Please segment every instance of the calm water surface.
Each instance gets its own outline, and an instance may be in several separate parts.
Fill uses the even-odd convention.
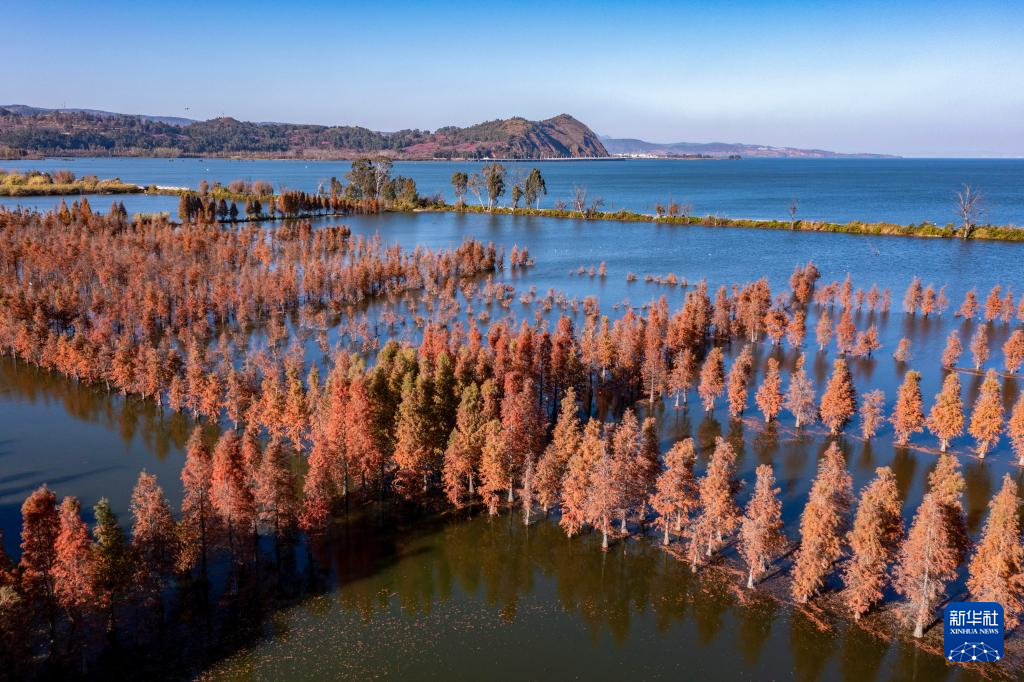
[[[929,680],[957,677],[940,660],[899,643],[880,642],[856,628],[819,632],[806,618],[766,603],[740,607],[727,586],[694,582],[683,567],[654,546],[633,540],[603,556],[591,539],[569,540],[546,522],[524,529],[518,517],[498,518],[448,519],[422,529],[354,528],[344,542],[316,558],[336,576],[337,588],[272,616],[266,639],[226,661],[213,672],[227,679],[304,679],[315,675],[417,679],[524,679],[557,675],[606,679],[661,677],[678,679]],[[853,274],[854,287],[892,287],[895,304],[890,315],[857,315],[858,329],[877,322],[884,349],[872,359],[851,361],[857,390],[884,389],[890,406],[906,368],[921,369],[926,406],[941,386],[938,358],[950,328],[958,327],[966,346],[975,326],[952,318],[917,320],[897,311],[912,274],[946,289],[956,308],[966,290],[976,287],[982,297],[998,281],[1023,294],[1022,245],[570,221],[500,216],[440,214],[388,214],[347,220],[356,233],[375,234],[404,245],[448,246],[470,235],[502,246],[527,245],[538,264],[527,272],[504,275],[521,292],[535,286],[541,294],[553,287],[578,297],[597,295],[605,313],[615,315],[665,294],[672,309],[681,304],[686,289],[626,281],[626,273],[676,273],[694,281],[705,276],[712,287],[767,276],[775,291],[782,291],[795,264],[815,260],[826,282]],[[179,473],[190,423],[185,417],[163,415],[151,404],[110,395],[98,387],[80,385],[0,358],[0,520],[7,552],[17,555],[20,505],[26,494],[43,482],[89,506],[105,494],[125,519],[131,490],[141,468],[157,474],[174,506],[180,501]],[[787,531],[793,537],[824,440],[816,435],[796,437],[787,414],[777,430],[764,432],[753,413],[747,422],[730,421],[721,407],[710,417],[699,410],[677,411],[669,403],[657,409],[665,450],[678,438],[694,436],[702,450],[701,468],[717,434],[739,445],[739,473],[747,485],[739,501],[745,503],[757,464],[772,462],[782,493]],[[936,457],[919,449],[894,449],[889,428],[868,445],[851,436],[841,440],[857,489],[871,478],[876,466],[893,466],[910,518]],[[968,439],[953,443],[964,465],[971,532],[980,532],[986,504],[1006,471],[1022,480],[1004,440],[983,463],[967,455]],[[821,389],[831,369],[834,350],[819,354],[812,342],[807,344],[810,373]],[[757,382],[771,353],[791,369],[796,353],[757,345]],[[991,366],[1002,366],[1001,345],[1014,326],[997,323],[991,335]],[[903,335],[911,339],[914,357],[907,366],[898,366],[890,355]],[[608,277],[567,276],[570,270],[607,261]],[[974,400],[981,377],[963,375],[966,403]],[[1005,380],[1004,401],[1010,407],[1023,382]],[[517,299],[519,316],[533,316]],[[913,442],[933,446],[926,434]],[[807,321],[812,339],[815,316]]]
[[[713,214],[735,218],[788,219],[791,200],[797,198],[800,218],[842,222],[855,220],[912,223],[927,221],[944,224],[954,221],[953,195],[966,182],[974,185],[984,194],[985,219],[995,224],[1024,225],[1024,159],[746,159],[738,161],[683,161],[643,160],[507,162],[511,181],[539,164],[549,192],[540,205],[550,207],[558,199],[570,202],[576,185],[586,188],[589,198],[602,197],[608,210],[654,211],[655,202],[690,204],[695,215]],[[93,158],[55,159],[28,161],[0,161],[0,168],[53,170],[67,168],[81,175],[90,174],[143,184],[196,187],[201,180],[227,182],[237,179],[265,179],[277,186],[313,191],[333,177],[342,179],[349,167],[349,162],[299,161],[251,161],[216,159]],[[481,162],[397,162],[393,172],[414,178],[422,195],[440,193],[452,202],[451,173],[479,169]],[[176,212],[177,200],[172,197],[129,197],[124,201],[129,212]],[[2,205],[50,206],[60,199],[0,199]],[[109,207],[109,197],[89,198],[95,209]]]

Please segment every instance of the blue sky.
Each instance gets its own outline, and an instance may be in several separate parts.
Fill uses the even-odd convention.
[[[5,27],[0,53],[7,63],[0,84],[0,103],[70,106],[205,118],[226,114],[240,119],[363,125],[377,130],[463,124],[513,115],[543,118],[567,111],[603,134],[660,141],[724,141],[933,156],[1024,156],[1024,2],[802,2],[610,3],[562,1],[546,3],[364,2],[222,2],[128,3],[112,0],[104,3],[63,2],[9,3],[0,11]]]

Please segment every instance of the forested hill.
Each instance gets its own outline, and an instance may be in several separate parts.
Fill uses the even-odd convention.
[[[460,158],[583,158],[609,155],[597,135],[581,122],[565,114],[541,121],[529,121],[519,117],[486,122],[463,128],[446,126],[435,131],[405,130],[394,132],[376,132],[363,127],[244,122],[228,117],[192,122],[180,118],[169,124],[166,119],[91,111],[52,111],[20,106],[0,107],[0,150],[7,154],[146,156],[175,156],[206,155],[287,158],[350,158],[378,153],[409,159]]]

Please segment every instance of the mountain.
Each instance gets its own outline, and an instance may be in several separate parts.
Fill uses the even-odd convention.
[[[73,109],[50,110],[20,105],[0,106],[0,147],[32,154],[130,156],[239,156],[269,158],[349,158],[380,153],[403,159],[472,158],[588,158],[609,156],[596,133],[566,113],[541,121],[530,121],[520,117],[486,122],[463,128],[448,126],[433,132],[412,129],[383,133],[356,126],[329,126],[302,124],[244,122],[228,117],[199,121],[172,117],[127,115],[104,111]]]
[[[704,143],[681,142],[675,143],[653,143],[638,139],[624,138],[613,138],[602,136],[601,139],[610,155],[629,156],[646,156],[662,158],[703,156],[717,158],[735,156],[761,158],[893,158],[887,155],[862,153],[848,154],[816,149],[805,149],[736,143],[724,143],[720,142]]]
[[[15,104],[16,105],[0,105],[0,108],[19,115],[28,115],[58,112],[71,113],[83,113],[101,117],[116,117],[122,114],[101,110],[77,108],[55,108],[57,109],[35,107]],[[164,123],[172,125],[184,126],[196,122],[195,120],[181,117],[167,116],[157,116],[140,114],[135,116],[143,120]]]

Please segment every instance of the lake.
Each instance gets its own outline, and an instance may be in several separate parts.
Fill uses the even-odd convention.
[[[549,208],[558,198],[571,203],[575,185],[586,188],[589,198],[603,198],[607,210],[625,209],[653,214],[655,202],[690,204],[694,215],[713,214],[729,218],[789,219],[788,210],[793,197],[799,202],[798,217],[809,220],[914,223],[929,221],[939,224],[954,222],[953,195],[967,182],[983,193],[984,220],[997,224],[1024,225],[1024,160],[1006,159],[745,159],[737,161],[645,160],[507,162],[510,180],[538,165],[544,175],[549,193],[540,204]],[[53,170],[67,168],[79,175],[94,174],[102,178],[117,177],[131,183],[196,187],[200,181],[269,180],[276,187],[314,191],[333,176],[342,179],[349,167],[349,162],[303,161],[254,161],[217,159],[93,158],[0,161],[0,168]],[[480,162],[396,162],[392,172],[414,178],[422,195],[442,194],[449,201],[455,201],[449,180],[453,172],[479,170]],[[128,197],[125,202],[129,212],[177,212],[176,197]],[[1,205],[50,206],[60,199],[0,198]],[[107,210],[109,196],[89,200],[97,210]]]
[[[603,555],[592,537],[569,540],[553,525],[542,521],[528,528],[507,514],[494,519],[449,517],[408,529],[354,525],[339,543],[317,559],[333,577],[330,590],[266,617],[263,636],[209,671],[217,679],[303,679],[318,675],[415,679],[519,679],[541,677],[843,680],[968,678],[965,674],[902,642],[882,642],[854,626],[819,632],[807,618],[769,602],[739,606],[728,587],[702,583],[654,544],[631,539]],[[895,304],[890,314],[857,313],[858,329],[877,323],[883,348],[874,358],[850,361],[857,390],[884,389],[890,407],[905,369],[920,369],[926,410],[942,382],[938,359],[949,331],[957,327],[966,346],[976,325],[952,317],[967,289],[977,288],[981,300],[996,282],[1024,294],[1021,264],[1024,245],[642,224],[445,213],[416,215],[394,213],[317,222],[344,222],[357,232],[405,245],[452,246],[471,236],[503,246],[526,245],[537,266],[501,276],[517,288],[516,313],[531,318],[534,308],[518,302],[518,294],[535,287],[542,296],[551,287],[576,297],[597,296],[605,313],[614,316],[665,294],[671,311],[681,305],[686,289],[643,282],[643,274],[677,273],[692,282],[706,277],[711,288],[767,276],[775,292],[784,290],[793,267],[813,259],[823,274],[821,284],[852,274],[854,287],[891,287]],[[0,519],[6,552],[17,555],[20,504],[29,491],[46,481],[61,495],[77,495],[88,508],[105,494],[125,520],[132,486],[141,468],[156,474],[175,508],[180,500],[179,474],[191,420],[161,412],[150,403],[123,398],[31,368],[0,357]],[[788,413],[775,433],[763,431],[753,407],[746,422],[730,420],[722,404],[709,416],[698,408],[676,411],[668,401],[657,409],[663,451],[681,437],[694,436],[705,451],[720,433],[740,445],[738,468],[746,487],[739,500],[745,504],[758,463],[774,463],[788,534],[794,537],[824,438],[794,435]],[[888,426],[869,444],[849,435],[840,440],[858,490],[880,465],[894,467],[908,520],[920,500],[935,455],[918,449],[896,449]],[[276,178],[274,167],[295,173],[284,181],[299,186],[301,163],[120,159],[64,164],[78,172],[171,184],[195,184],[189,167],[209,162],[228,178]],[[982,462],[968,455],[969,438],[953,442],[965,469],[969,528],[979,533],[988,502],[1006,471],[1022,481],[1005,439]],[[904,316],[899,303],[912,276],[946,287],[953,306],[941,319]],[[751,166],[825,169],[843,162],[655,162],[684,173]],[[820,392],[831,370],[834,348],[819,354],[812,340],[817,308],[811,307],[806,345],[809,373]],[[797,353],[757,344],[754,386],[769,356],[780,357],[788,374]],[[990,367],[1002,367],[1001,345],[1017,323],[992,326]],[[914,357],[905,367],[890,357],[901,336],[911,339]],[[620,163],[643,169],[643,161],[575,164],[598,175]],[[963,374],[965,404],[973,403],[981,377]],[[609,272],[604,279],[569,273],[605,261]],[[1024,381],[1004,380],[1004,404],[1011,407]],[[1024,167],[1010,162],[977,162],[989,172],[1006,163],[1007,182]],[[160,177],[131,177],[125,168],[144,174],[163,166],[175,169]],[[566,162],[543,165],[552,178],[572,167]],[[439,178],[453,166],[416,164]],[[850,199],[825,218],[840,219],[854,207]],[[1024,212],[1018,201],[1005,203],[1008,217]],[[933,448],[935,439],[919,433],[912,442]],[[735,342],[726,354],[733,357],[742,347]],[[823,182],[815,171],[804,182]]]

